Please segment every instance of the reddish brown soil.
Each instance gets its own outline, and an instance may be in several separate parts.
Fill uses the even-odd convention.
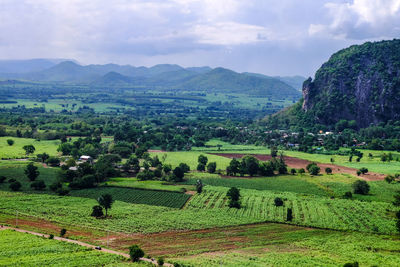
[[[363,175],[357,176],[357,169],[333,164],[317,163],[319,167],[323,170],[328,167],[332,169],[333,173],[344,173],[353,175],[365,180],[369,181],[382,180],[386,177],[384,174],[375,173],[371,172]],[[305,168],[311,161],[294,157],[284,156],[284,160],[288,167],[293,168]],[[240,154],[236,153],[232,154],[224,153],[209,153],[211,154],[225,157],[230,158],[242,158],[247,154]],[[272,160],[270,159],[273,158],[269,155],[255,154],[251,154],[251,155],[262,161]]]

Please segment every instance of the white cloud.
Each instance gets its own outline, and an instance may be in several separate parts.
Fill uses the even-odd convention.
[[[400,34],[400,0],[355,0],[351,3],[341,3],[329,2],[325,4],[331,18],[331,22],[328,24],[311,24],[308,31],[310,35],[330,36],[334,38],[347,39],[355,39],[382,38],[394,36]]]

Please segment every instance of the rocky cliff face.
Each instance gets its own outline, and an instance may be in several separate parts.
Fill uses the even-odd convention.
[[[400,40],[373,42],[369,42],[362,45],[349,47],[334,54],[317,72],[314,80],[308,79],[303,83],[303,101],[302,110],[317,123],[332,125],[341,120],[355,120],[359,128],[366,127],[372,124],[400,119]]]

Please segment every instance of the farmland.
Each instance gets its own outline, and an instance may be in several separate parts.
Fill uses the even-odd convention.
[[[25,158],[26,156],[23,146],[28,145],[32,145],[36,148],[35,153],[36,154],[44,153],[45,152],[51,155],[57,155],[57,147],[61,142],[58,140],[37,140],[29,138],[8,137],[0,137],[0,158],[5,159],[12,158],[10,159],[17,158]],[[14,140],[14,144],[11,146],[6,143],[8,139]]]
[[[176,192],[172,192],[152,190],[143,190],[130,188],[108,187],[102,187],[95,189],[89,189],[75,190],[71,192],[72,197],[73,196],[96,199],[103,194],[111,194],[115,200],[129,203],[140,204],[144,204],[157,206],[161,206],[173,208],[181,208],[186,202],[190,196],[186,194]]]
[[[55,266],[114,266],[125,261],[121,256],[112,255],[96,251],[92,249],[73,244],[55,240],[45,239],[45,238],[24,233],[15,232],[11,230],[0,230],[0,238],[2,242],[0,244],[0,266],[46,266],[50,265]]]

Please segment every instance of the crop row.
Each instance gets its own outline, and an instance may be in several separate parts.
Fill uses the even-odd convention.
[[[277,193],[269,191],[245,190],[241,190],[241,199],[242,209],[229,208],[226,196],[227,188],[207,186],[202,193],[194,196],[187,205],[188,208],[199,209],[218,209],[223,210],[240,217],[255,218],[261,220],[275,222],[287,222],[287,209],[291,208],[293,212],[293,219],[290,223],[304,226],[308,226],[340,230],[351,230],[364,232],[387,233],[396,233],[393,207],[391,204],[382,202],[364,202],[355,200],[333,199],[309,196],[291,193]],[[284,205],[279,207],[274,205],[274,200],[277,196],[284,200]]]
[[[190,195],[185,194],[177,192],[171,192],[151,190],[144,190],[128,188],[116,187],[98,187],[98,188],[78,190],[71,191],[71,195],[81,197],[96,199],[103,194],[108,194],[112,195],[113,199],[129,203],[139,204],[143,204],[176,208],[181,208],[187,201],[190,197]]]

